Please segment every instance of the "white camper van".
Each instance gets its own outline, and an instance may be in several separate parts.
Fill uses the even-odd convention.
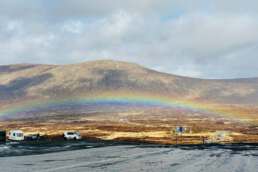
[[[20,130],[11,130],[9,133],[8,138],[9,140],[14,141],[23,141],[24,139],[24,133]]]

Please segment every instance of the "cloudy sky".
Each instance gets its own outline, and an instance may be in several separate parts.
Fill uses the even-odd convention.
[[[50,0],[0,0],[0,64],[27,63],[65,64],[100,59],[110,59],[134,62],[160,71],[182,75],[205,78],[223,78],[258,77],[258,0],[122,0],[62,0],[58,1]]]

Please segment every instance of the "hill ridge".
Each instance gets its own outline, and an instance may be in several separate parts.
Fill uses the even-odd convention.
[[[1,97],[0,102],[6,102],[21,101],[31,97],[40,99],[44,97],[53,98],[66,96],[70,97],[89,93],[111,91],[117,91],[121,90],[126,91],[153,94],[175,98],[179,98],[194,101],[201,101],[232,104],[255,104],[258,100],[258,78],[232,79],[225,79],[218,80],[202,79],[186,77],[160,72],[143,67],[135,63],[130,63],[122,61],[106,60],[99,60],[82,63],[66,65],[18,65],[0,66],[0,93]]]

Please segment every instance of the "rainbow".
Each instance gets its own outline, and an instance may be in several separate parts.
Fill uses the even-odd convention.
[[[70,98],[64,98],[37,100],[30,100],[16,103],[8,105],[4,107],[0,108],[0,116],[17,116],[21,113],[24,113],[32,111],[48,109],[54,107],[73,105],[78,105],[82,106],[95,104],[96,105],[103,105],[107,104],[118,105],[126,105],[124,106],[132,105],[153,106],[164,107],[177,108],[184,109],[192,111],[200,111],[210,113],[214,113],[217,111],[212,110],[212,107],[206,104],[200,103],[196,103],[189,101],[184,100],[176,99],[169,97],[151,94],[138,93],[120,92],[107,92],[91,95],[77,96]]]

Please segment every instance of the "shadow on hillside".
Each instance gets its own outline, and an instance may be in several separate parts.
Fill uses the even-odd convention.
[[[0,94],[1,100],[9,100],[15,98],[21,97],[26,95],[26,90],[30,87],[40,84],[52,77],[52,75],[50,74],[45,74],[41,75],[27,78],[18,78],[15,80],[6,85],[0,85]]]
[[[7,73],[14,72],[27,69],[35,67],[37,65],[27,65],[25,66],[14,66],[16,67],[12,66],[0,66],[0,73]]]

